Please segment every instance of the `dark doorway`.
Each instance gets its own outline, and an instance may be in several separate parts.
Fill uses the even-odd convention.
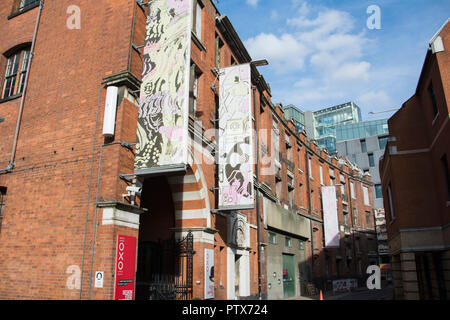
[[[166,177],[162,176],[144,180],[141,198],[141,206],[149,210],[140,217],[138,256],[138,263],[136,275],[136,300],[186,300],[192,298],[193,250],[193,237],[191,233],[181,240],[175,240],[173,229],[175,225],[175,210],[172,198],[172,193]]]

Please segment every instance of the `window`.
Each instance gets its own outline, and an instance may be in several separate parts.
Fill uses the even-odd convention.
[[[292,248],[292,238],[291,238],[287,236],[285,238],[285,246],[290,248],[291,246]]]
[[[324,181],[323,178],[323,167],[321,166],[319,166],[320,174],[320,182],[323,186],[324,183],[322,182]]]
[[[368,188],[364,186],[362,188],[363,192],[364,204],[366,205],[370,205],[370,202]]]
[[[381,184],[377,184],[376,186],[375,184],[375,195],[377,199],[382,198],[382,188]]]
[[[389,205],[390,215],[392,220],[396,219],[395,218],[395,213],[394,209],[392,193],[391,186],[389,183],[387,190]]]
[[[23,49],[25,50],[17,51],[8,57],[7,60],[4,81],[1,99],[5,99],[16,95],[20,95],[23,91],[25,83],[26,73],[28,65],[30,58],[30,49]]]
[[[201,75],[201,73],[198,68],[194,63],[191,63],[190,82],[190,98],[189,111],[190,115],[195,116],[195,115],[198,110],[198,103],[199,83]]]
[[[369,166],[371,167],[375,167],[374,153],[373,155],[373,153],[369,153],[368,156],[369,162]]]
[[[28,6],[35,4],[37,2],[39,2],[39,0],[20,0],[19,7],[19,9],[22,9]]]
[[[312,178],[312,169],[311,162],[311,158],[308,158],[308,165],[309,173],[309,177]]]
[[[4,187],[0,187],[0,232],[1,230],[2,223],[3,217],[3,209],[5,204],[6,192],[6,188]]]
[[[372,226],[373,217],[372,216],[370,212],[366,212],[366,226],[367,228],[371,228]]]
[[[277,240],[277,234],[272,232],[268,232],[268,237],[269,243],[273,244],[277,244],[278,243]]]
[[[202,22],[202,12],[203,6],[200,1],[196,0],[192,0],[194,1],[193,19],[193,23],[192,30],[195,34],[199,40],[201,40]]]
[[[215,64],[216,68],[220,68],[221,60],[221,51],[224,44],[223,43],[218,34],[216,34],[215,39]]]
[[[355,208],[353,208],[353,226],[357,226],[358,224],[358,218],[357,214],[358,216],[357,209]]]
[[[344,224],[345,226],[349,226],[349,214],[346,212],[345,211],[343,215],[344,217]]]
[[[378,138],[379,144],[380,149],[385,149],[388,141],[388,136],[383,136],[385,137],[380,137]]]
[[[292,150],[294,149],[290,148],[287,148],[286,151],[287,156],[287,160],[290,162],[292,162],[293,158],[292,155],[293,151]],[[292,167],[288,167],[288,169],[293,170],[293,165],[294,165],[293,163],[289,165]]]
[[[303,240],[299,240],[299,249],[301,250],[305,250],[305,242]]]
[[[21,13],[28,10],[33,8],[39,5],[40,0],[15,0],[14,3],[13,9],[12,11],[14,16],[15,16],[14,13]]]
[[[299,202],[300,206],[303,206],[303,185],[301,182],[299,185]]]
[[[288,185],[288,198],[289,206],[292,208],[294,205],[294,184],[293,180],[295,180],[290,176],[288,175],[287,179]]]
[[[436,117],[438,114],[438,110],[435,93],[432,82],[431,81],[428,87],[428,93],[429,93],[432,105],[433,117]]]
[[[354,196],[356,196],[355,194],[354,183],[352,182],[350,182],[351,196],[353,198],[357,198]]]
[[[365,139],[361,140],[360,139],[361,147],[361,152],[363,153],[367,152],[367,148],[366,141]]]
[[[311,190],[310,195],[310,199],[311,205],[310,203],[311,207],[311,211],[314,211],[314,192],[315,191]]]
[[[276,190],[276,195],[277,199],[281,199],[282,193],[282,180],[280,179],[276,179],[276,183],[275,188],[276,188],[275,192]]]
[[[448,196],[448,200],[450,200],[450,174],[447,157],[445,154],[441,159],[442,166],[444,175],[445,180],[446,179]]]

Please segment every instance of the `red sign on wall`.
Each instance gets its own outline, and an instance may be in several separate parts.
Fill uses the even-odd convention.
[[[135,280],[136,247],[136,237],[118,235],[117,240],[115,270],[115,277],[114,300],[134,300]]]

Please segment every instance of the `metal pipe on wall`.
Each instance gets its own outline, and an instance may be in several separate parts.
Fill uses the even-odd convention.
[[[307,192],[308,208],[308,212],[311,217],[312,214],[310,185],[310,180],[309,182],[310,176],[308,160],[308,153],[309,152],[305,151],[305,160],[306,178]],[[310,221],[310,225],[311,245],[311,271],[310,273],[311,277],[311,281],[313,280],[314,276],[314,244],[313,229],[313,225],[312,227],[313,222],[311,218]]]
[[[30,51],[30,56],[27,68],[26,73],[24,84],[18,115],[14,137],[10,160],[8,165],[5,169],[0,169],[0,174],[10,172],[15,166],[15,157],[16,153],[18,136],[19,134],[25,99],[28,86],[28,81],[32,63],[34,56],[34,50],[38,31],[41,15],[44,5],[44,0],[40,0],[38,13],[37,16],[33,36]]]
[[[255,173],[257,185],[255,189],[256,210],[257,228],[257,249],[258,271],[258,297],[261,301],[262,297],[262,291],[261,270],[261,255],[260,250],[261,252],[260,237],[260,214],[259,193],[259,189],[258,191],[259,186],[258,163],[258,158],[259,154],[258,141],[253,141],[256,145]],[[256,86],[253,86],[253,106],[254,110],[255,128],[255,132],[259,132],[257,131],[256,96]]]

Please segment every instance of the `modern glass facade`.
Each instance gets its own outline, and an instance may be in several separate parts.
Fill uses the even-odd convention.
[[[304,113],[299,110],[299,109],[292,105],[287,106],[283,108],[284,115],[286,120],[293,120],[296,128],[297,133],[305,129],[305,117]]]
[[[339,141],[357,139],[362,139],[366,137],[379,136],[380,149],[384,149],[387,141],[388,129],[387,119],[366,121],[362,122],[362,117],[360,108],[353,101],[342,104],[313,112],[312,120],[306,120],[305,113],[293,105],[288,105],[283,108],[284,115],[287,120],[293,120],[296,127],[297,132],[304,130],[308,125],[313,128],[309,138],[316,140],[319,146],[327,148],[330,154],[336,153],[336,143]]]
[[[387,118],[382,120],[375,120],[349,124],[340,124],[335,127],[336,133],[336,137],[337,141],[348,140],[362,138],[372,136],[376,136],[386,134],[388,134],[388,129]]]
[[[336,150],[336,143],[337,139],[336,130],[337,125],[351,124],[360,122],[362,118],[360,109],[354,102],[350,102],[324,109],[314,112],[315,126],[315,138],[320,146],[325,147],[333,154]]]

